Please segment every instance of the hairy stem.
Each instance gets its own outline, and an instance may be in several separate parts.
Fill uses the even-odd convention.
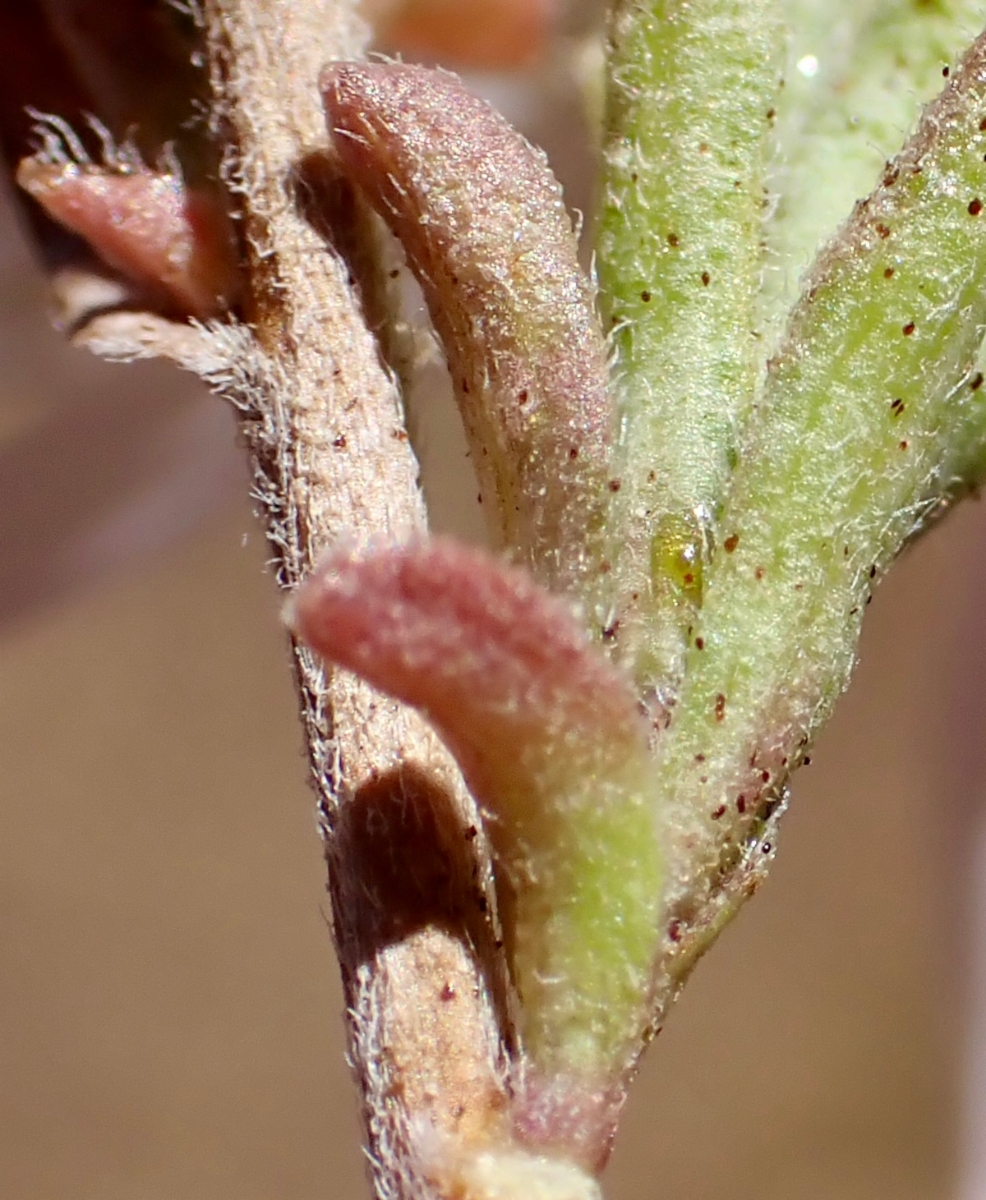
[[[356,219],[351,199],[338,183],[329,155],[317,80],[326,61],[359,53],[363,34],[346,0],[286,4],[275,0],[207,0],[204,10],[217,122],[231,144],[226,180],[241,203],[244,240],[249,252],[247,313],[257,344],[224,383],[240,410],[256,468],[257,487],[284,587],[295,587],[328,543],[355,530],[397,540],[424,530],[424,512],[397,396],[363,320],[345,249]],[[440,1136],[484,1139],[497,1123],[503,1102],[500,1081],[496,970],[491,926],[481,913],[492,893],[482,837],[469,842],[462,833],[479,818],[448,755],[418,716],[343,672],[330,672],[298,645],[295,658],[314,783],[324,823],[336,935],[347,993],[353,1061],[364,1098],[375,1186],[379,1195],[409,1200],[440,1193],[424,1179],[414,1131],[422,1121]],[[400,869],[407,846],[421,845],[415,875]],[[459,1000],[454,1006],[442,1001],[450,988]]]

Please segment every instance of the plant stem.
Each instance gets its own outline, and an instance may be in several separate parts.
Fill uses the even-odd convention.
[[[235,364],[224,388],[240,409],[255,467],[257,488],[283,587],[294,588],[327,545],[355,531],[396,540],[425,530],[423,503],[416,482],[418,468],[405,438],[399,401],[362,316],[352,273],[342,253],[355,222],[351,198],[332,169],[316,79],[327,60],[359,54],[363,33],[347,0],[205,0],[204,15],[215,98],[214,118],[231,143],[226,180],[241,202],[244,240],[249,253],[247,314],[256,340],[253,352]],[[353,1061],[364,1102],[376,1194],[410,1200],[434,1193],[421,1176],[412,1123],[424,1121],[448,1137],[486,1134],[502,1108],[499,1018],[503,997],[490,923],[479,912],[491,898],[490,872],[481,837],[468,843],[461,831],[480,822],[451,759],[417,714],[380,696],[345,672],[327,673],[307,650],[295,645],[295,660],[312,773],[324,826],[335,932],[347,995]],[[417,845],[433,868],[405,878],[392,863]],[[453,1006],[442,1001],[450,988],[459,999]]]

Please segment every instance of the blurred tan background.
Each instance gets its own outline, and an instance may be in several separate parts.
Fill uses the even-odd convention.
[[[324,876],[273,587],[230,417],[186,379],[160,367],[113,367],[71,350],[45,326],[43,289],[6,208],[0,221],[0,1198],[8,1200],[354,1200],[366,1196],[354,1101],[343,1057],[341,1003],[328,930]],[[857,681],[796,785],[774,876],[700,968],[645,1064],[605,1186],[609,1200],[977,1200],[977,1049],[977,950],[986,928],[974,910],[984,773],[986,509],[972,501],[901,561],[871,608]]]

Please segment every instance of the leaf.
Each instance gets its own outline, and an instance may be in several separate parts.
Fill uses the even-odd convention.
[[[621,0],[613,5],[609,33],[609,87],[603,149],[603,173],[596,257],[605,323],[616,351],[616,392],[621,430],[611,556],[617,580],[618,653],[644,687],[666,704],[681,676],[686,631],[701,603],[704,570],[717,537],[718,514],[742,428],[752,409],[763,359],[754,325],[762,265],[761,232],[770,128],[776,109],[781,69],[782,30],[777,0]]]
[[[877,580],[905,543],[946,503],[955,485],[953,463],[970,429],[983,426],[983,377],[974,367],[986,315],[986,35],[975,42],[940,95],[925,111],[915,135],[814,265],[768,374],[759,418],[751,426],[722,519],[723,542],[708,572],[703,610],[694,630],[676,713],[661,746],[661,770],[669,817],[669,918],[679,922],[680,944],[666,947],[667,976],[679,979],[758,878],[773,841],[762,824],[774,812],[787,780],[848,682],[863,614]]]
[[[585,1129],[565,1132],[590,1140],[608,1137],[612,1089],[639,1051],[648,1016],[651,959],[656,940],[662,870],[651,791],[652,766],[645,723],[629,682],[587,640],[567,603],[544,592],[527,574],[451,541],[434,540],[376,550],[364,558],[340,551],[329,555],[293,600],[289,619],[297,635],[325,657],[422,710],[447,742],[487,817],[496,856],[504,925],[521,1002],[522,1039],[537,1079],[571,1078],[560,1097],[574,1113],[584,1104]],[[548,1117],[540,1135],[550,1141],[559,1131]]]
[[[122,158],[118,151],[105,166],[70,156],[62,141],[65,125],[51,132],[50,121],[46,149],[20,162],[16,181],[55,220],[83,238],[112,269],[152,292],[149,301],[180,314],[206,319],[225,311],[237,297],[240,283],[237,256],[226,208],[213,190],[186,188],[176,163],[168,170],[150,170],[132,150]]]
[[[422,285],[433,321],[445,348],[490,525],[497,546],[506,548],[552,590],[594,594],[602,571],[597,548],[607,497],[607,468],[613,429],[604,344],[594,315],[592,289],[577,260],[576,242],[560,191],[543,158],[496,112],[449,75],[400,64],[335,63],[326,70],[322,82],[330,132],[344,170],[360,186],[403,243],[409,263]]]

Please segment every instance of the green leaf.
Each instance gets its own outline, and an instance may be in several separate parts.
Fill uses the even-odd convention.
[[[619,651],[645,687],[665,699],[679,676],[686,632],[701,601],[703,569],[716,538],[718,510],[744,423],[752,407],[762,362],[754,325],[762,265],[760,242],[769,129],[775,116],[782,55],[782,29],[775,0],[627,0],[614,6],[609,35],[609,88],[597,264],[604,318],[616,351],[616,392],[621,424],[616,475],[621,483],[614,516],[614,623],[619,623]]]
[[[298,634],[321,654],[425,712],[451,749],[488,820],[507,948],[522,1007],[520,1029],[528,1062],[526,1110],[532,1140],[588,1143],[579,1156],[593,1161],[607,1141],[625,1071],[639,1052],[649,1017],[651,969],[656,946],[663,870],[655,815],[654,774],[648,735],[632,686],[585,635],[568,603],[542,590],[528,575],[480,552],[440,538],[423,543],[378,549],[363,559],[341,551],[328,557],[298,595],[290,618]]]
[[[786,14],[791,30],[784,92],[778,107],[777,152],[770,183],[778,195],[775,214],[767,226],[768,256],[764,293],[764,326],[781,332],[788,307],[798,298],[799,279],[822,244],[858,199],[869,194],[890,159],[913,128],[923,105],[937,95],[956,60],[986,22],[986,7],[981,0],[786,0]]]
[[[685,945],[668,946],[667,972],[679,978],[756,877],[762,826],[788,779],[848,681],[863,613],[878,578],[906,541],[934,514],[955,483],[951,469],[968,430],[983,421],[982,376],[974,365],[986,316],[986,36],[976,41],[942,95],[926,110],[914,138],[816,262],[769,371],[759,412],[744,446],[722,522],[722,545],[707,573],[704,606],[689,648],[686,679],[662,751],[661,773],[669,804],[669,904]]]

